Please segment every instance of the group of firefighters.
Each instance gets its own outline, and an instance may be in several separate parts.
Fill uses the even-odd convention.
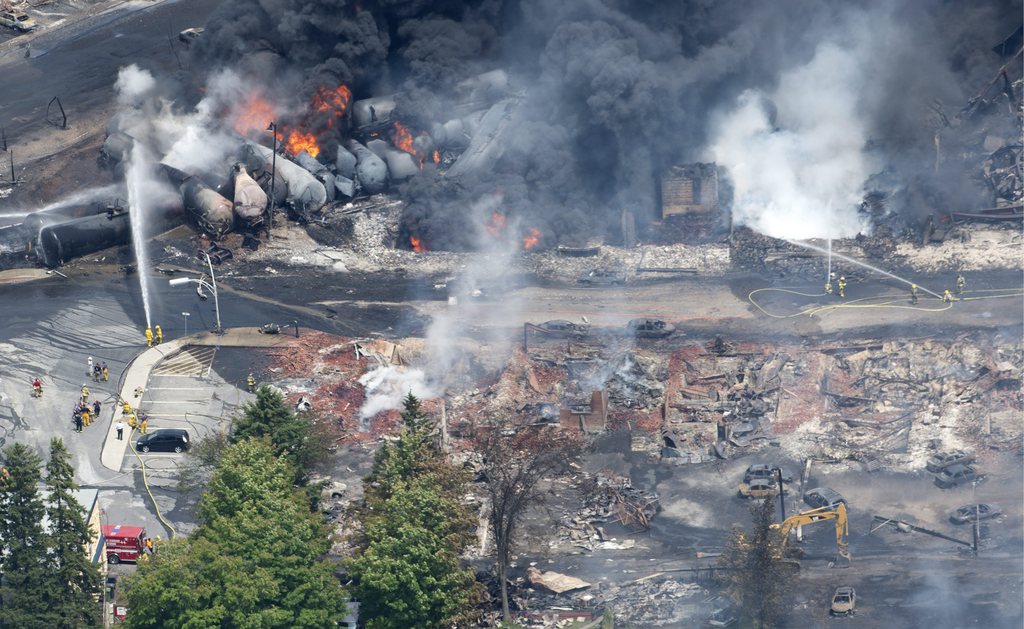
[[[80,432],[98,418],[101,411],[102,405],[99,400],[95,400],[90,404],[89,400],[91,392],[86,384],[82,383],[80,390],[80,396],[73,408],[72,418],[76,432]],[[126,400],[122,405],[122,415],[132,429],[138,429],[141,434],[146,434],[148,427],[148,415],[141,411],[137,412],[132,408],[131,403]],[[89,356],[88,361],[87,373],[93,375],[94,380],[98,382],[101,377],[105,381],[109,381],[109,369],[106,363],[98,364]],[[33,395],[38,398],[42,398],[43,390],[42,382],[37,376],[32,383]],[[122,422],[118,422],[118,437],[120,440],[123,427]],[[135,393],[136,397],[140,397],[142,392],[140,386]]]
[[[94,382],[109,381],[109,370],[106,362],[100,363],[96,360],[95,362],[91,356],[88,359],[87,375],[91,375]]]
[[[949,303],[959,300],[965,291],[966,281],[962,272],[958,272],[956,278],[956,298],[949,289],[945,289],[943,295],[943,303]],[[911,296],[910,303],[916,305],[919,301],[919,289],[917,285],[912,282],[910,290]],[[846,283],[845,276],[839,276],[837,284],[839,298],[845,298],[845,293]],[[825,288],[826,294],[833,294],[832,280],[836,278],[834,271],[826,281]]]
[[[157,325],[153,327],[147,327],[145,331],[145,335],[147,342],[147,346],[150,347],[161,344],[163,340],[163,335],[161,325]]]

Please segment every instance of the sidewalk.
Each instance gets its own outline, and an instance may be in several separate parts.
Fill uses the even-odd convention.
[[[135,435],[130,429],[126,430],[123,440],[117,440],[114,426],[121,417],[121,406],[124,400],[128,400],[134,410],[142,405],[150,374],[164,359],[175,354],[187,346],[248,347],[276,347],[288,344],[296,336],[287,334],[269,335],[260,334],[257,328],[232,328],[224,331],[222,335],[206,332],[168,341],[144,351],[131,361],[126,370],[120,393],[121,400],[114,408],[101,453],[101,462],[104,467],[119,472],[130,441]],[[137,387],[142,387],[143,395],[139,398],[133,397]]]

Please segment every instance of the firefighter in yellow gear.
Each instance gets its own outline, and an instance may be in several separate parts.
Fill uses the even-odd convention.
[[[256,388],[256,381],[254,375],[250,372],[248,375],[246,380],[247,384],[247,388],[249,392],[254,392]]]
[[[102,373],[103,381],[105,382],[109,381],[109,372],[108,368],[105,363],[102,368]]]
[[[143,417],[139,424],[139,428],[140,434],[146,434],[148,426],[148,417]]]
[[[943,302],[946,303],[950,303],[955,300],[954,299],[951,293],[947,288],[946,290],[944,290],[943,298]]]
[[[918,297],[918,288],[915,284],[911,284],[911,303],[917,305],[919,300]]]
[[[131,413],[128,417],[128,423],[131,429],[135,430],[138,426],[138,421],[137,417],[135,413]]]
[[[156,325],[154,331],[155,329],[155,342],[157,345],[161,344],[163,340],[163,336],[162,329],[160,325]]]
[[[146,338],[148,347],[152,347],[154,338],[153,332],[151,328],[147,326],[145,333]]]
[[[81,387],[81,398],[83,404],[87,404],[90,392],[87,386],[83,383]]]
[[[131,414],[132,412],[132,408],[129,402],[125,401],[123,404],[122,410],[122,414],[126,416]]]
[[[831,281],[826,281],[825,288],[824,286],[825,292],[826,294],[831,295],[833,292]]]
[[[956,279],[956,291],[957,295],[963,295],[965,287],[966,284],[965,279],[962,273],[958,272]]]
[[[845,298],[845,293],[846,281],[844,276],[840,276],[838,283],[838,292],[840,298]]]
[[[90,411],[86,409],[81,412],[83,426],[88,427],[91,422],[91,416]]]

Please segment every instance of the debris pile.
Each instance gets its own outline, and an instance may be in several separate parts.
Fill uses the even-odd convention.
[[[583,474],[574,479],[575,488],[580,495],[582,506],[576,513],[562,515],[560,525],[560,538],[573,546],[590,551],[597,549],[618,550],[634,547],[635,541],[614,539],[604,530],[605,526],[615,525],[619,528],[634,532],[647,531],[650,526],[650,521],[659,511],[659,496],[655,493],[646,493],[634,487],[628,478],[605,471],[595,475]]]
[[[674,354],[671,363],[672,376],[669,381],[665,398],[662,457],[681,458],[685,462],[697,462],[708,457],[710,445],[719,456],[726,456],[726,443],[742,448],[756,439],[768,439],[774,432],[771,425],[776,415],[783,370],[792,360],[786,353],[769,354],[769,348],[738,347],[719,338],[703,347],[688,347]]]
[[[838,458],[853,458],[864,461],[888,458],[895,453],[907,453],[911,468],[919,468],[936,439],[947,447],[975,446],[992,448],[1019,447],[1020,426],[1008,431],[1006,426],[992,424],[991,416],[1000,411],[1024,412],[1021,375],[1024,353],[1019,346],[998,346],[977,335],[963,335],[947,342],[926,339],[917,341],[887,341],[854,346],[833,352],[822,386],[826,399],[825,427],[830,439],[822,443],[823,453]]]

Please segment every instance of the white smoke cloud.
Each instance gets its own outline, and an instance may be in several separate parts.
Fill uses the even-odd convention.
[[[479,197],[468,210],[478,251],[455,283],[459,286],[457,301],[433,317],[426,334],[425,370],[391,366],[376,369],[361,376],[360,382],[365,388],[367,398],[360,410],[360,417],[366,419],[381,411],[400,408],[402,399],[411,391],[416,397],[427,398],[443,395],[445,390],[469,377],[467,352],[460,332],[470,322],[478,329],[481,341],[494,345],[509,343],[508,334],[499,325],[517,317],[522,305],[520,300],[501,291],[508,281],[507,275],[521,247],[519,226],[511,222],[502,229],[495,228],[494,212],[501,213],[503,196],[500,192]],[[470,294],[477,290],[484,290],[489,296],[478,299]],[[501,308],[495,308],[493,299],[501,299]]]
[[[376,368],[360,377],[359,382],[364,386],[366,399],[360,409],[360,419],[367,419],[380,412],[400,408],[404,397],[411,392],[415,396],[421,399],[432,398],[435,394],[428,385],[425,372],[420,369],[388,365]]]
[[[858,211],[868,177],[880,167],[867,148],[870,116],[862,96],[868,89],[872,37],[860,36],[854,44],[822,43],[809,62],[782,74],[775,89],[769,94],[756,90],[743,91],[734,109],[719,118],[715,124],[709,150],[714,161],[727,168],[734,187],[733,220],[772,237],[794,239],[851,237],[868,228]]]
[[[136,106],[152,92],[156,85],[156,81],[150,72],[140,68],[134,64],[120,68],[115,85],[115,89],[118,95],[118,102],[123,105]]]
[[[206,94],[193,111],[181,111],[155,93],[156,82],[152,74],[133,65],[121,68],[115,87],[122,109],[115,117],[117,130],[122,131],[149,148],[157,161],[189,173],[214,173],[226,177],[234,154],[241,145],[242,139],[223,126],[221,115],[228,111],[228,119],[234,119],[232,112],[250,88],[235,72],[224,70],[210,75],[206,85]]]

